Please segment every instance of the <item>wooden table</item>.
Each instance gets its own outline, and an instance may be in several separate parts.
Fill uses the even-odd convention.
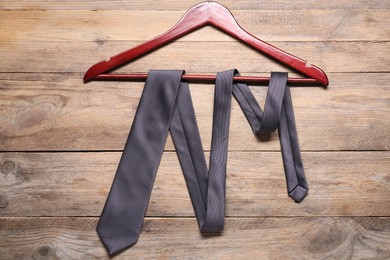
[[[330,84],[327,90],[316,87],[291,89],[303,158],[310,189],[308,197],[299,205],[287,197],[278,137],[276,133],[258,138],[253,135],[237,103],[233,100],[228,157],[226,225],[221,236],[202,236],[198,229],[177,157],[170,136],[166,145],[140,238],[137,244],[116,257],[120,259],[160,258],[169,259],[390,259],[390,54],[390,2],[377,0],[309,1],[227,0],[221,2],[231,9],[240,24],[259,38],[323,68],[329,76]],[[93,82],[83,85],[82,75],[90,65],[152,38],[173,26],[187,9],[199,1],[118,0],[114,1],[65,1],[16,0],[0,2],[0,259],[108,259],[107,254],[94,229],[101,212],[139,102],[143,83],[123,82]],[[190,73],[212,73],[236,67],[244,75],[266,75],[271,71],[287,70],[211,27],[206,27],[122,68],[119,72],[146,72],[150,69],[185,69]],[[213,85],[190,84],[195,108],[207,157],[210,145],[213,92]],[[263,106],[266,87],[250,87]]]

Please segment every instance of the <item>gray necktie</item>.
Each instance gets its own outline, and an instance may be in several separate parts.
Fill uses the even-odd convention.
[[[205,232],[220,232],[224,225],[226,169],[231,100],[232,93],[240,105],[255,134],[274,131],[278,128],[280,139],[288,193],[296,202],[301,202],[307,192],[307,185],[301,160],[290,92],[287,84],[287,73],[272,73],[268,90],[264,112],[263,112],[246,84],[233,84],[233,75],[239,75],[236,70],[225,71],[217,74],[214,99],[213,126],[209,170],[207,168],[188,84],[180,81],[184,71],[157,71],[153,70],[149,73],[126,145],[97,228],[100,237],[110,254],[116,253],[135,243],[139,235],[166,140],[169,129],[172,136],[200,229]]]

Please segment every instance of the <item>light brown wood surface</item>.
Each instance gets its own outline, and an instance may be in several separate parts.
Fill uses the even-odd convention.
[[[203,235],[199,233],[195,219],[191,218],[159,218],[153,217],[145,220],[139,241],[135,246],[119,255],[115,259],[260,259],[388,259],[390,255],[387,249],[390,239],[389,218],[349,217],[309,217],[279,218],[270,217],[246,218],[226,218],[226,225],[223,233],[219,236],[209,234]],[[37,218],[16,217],[14,218],[0,218],[0,240],[4,253],[11,259],[107,259],[105,250],[96,234],[97,218],[75,217],[48,217]]]
[[[55,10],[75,10],[79,9],[86,10],[128,10],[157,10],[161,11],[170,10],[185,10],[200,2],[197,0],[188,0],[184,1],[168,0],[164,1],[154,0],[137,1],[119,0],[105,1],[107,0],[67,0],[59,2],[58,0],[15,0],[13,1],[4,1],[1,7],[5,10]],[[367,1],[365,0],[347,0],[333,1],[321,0],[317,1],[305,0],[292,1],[284,0],[265,0],[261,1],[245,0],[236,1],[231,0],[220,2],[232,10],[240,9],[245,10],[280,10],[307,10],[350,9],[385,9],[389,7],[390,3],[386,1],[376,0]]]
[[[287,195],[280,152],[230,151],[228,156],[227,173],[227,216],[390,216],[390,207],[383,206],[390,203],[390,192],[388,188],[390,163],[388,159],[390,152],[303,152],[302,156],[306,167],[307,177],[310,183],[310,195],[301,203],[295,204]],[[1,199],[5,205],[2,209],[2,216],[99,216],[103,206],[121,154],[120,152],[90,153],[71,152],[73,153],[0,153],[0,163],[9,165],[6,169],[2,169],[3,181],[0,187],[8,190],[7,194],[2,194]],[[179,163],[175,152],[165,152],[159,169],[147,214],[149,216],[194,216],[194,214]]]
[[[82,74],[68,74],[2,73],[0,81],[2,85],[1,105],[0,129],[2,138],[0,142],[3,150],[10,151],[32,150],[36,151],[59,150],[122,150],[136,110],[144,83],[112,82],[95,82],[84,85],[81,80]],[[330,73],[329,76],[332,83],[327,90],[320,88],[293,88],[292,92],[301,148],[307,150],[390,150],[390,93],[385,82],[389,82],[390,75],[386,73]],[[270,136],[270,141],[260,141],[252,132],[238,104],[233,100],[229,144],[229,150],[279,150],[280,146],[276,132]],[[211,140],[211,128],[213,104],[213,89],[212,85],[191,84],[191,91],[205,149],[209,149]],[[263,106],[267,88],[263,87],[251,87],[259,101]],[[167,151],[174,149],[170,136],[166,146]]]
[[[0,33],[0,38],[10,40],[8,27],[13,30],[13,40],[58,41],[62,39],[78,41],[98,41],[102,44],[106,41],[125,41],[129,45],[129,38],[133,41],[145,41],[165,31],[176,23],[183,14],[184,9],[179,11],[127,10],[106,10],[97,12],[89,10],[75,10],[71,12],[67,10],[50,10],[48,11],[0,11],[0,24],[3,29]],[[309,12],[305,10],[265,10],[260,8],[253,10],[232,10],[236,19],[245,23],[245,29],[267,41],[317,41],[386,40],[390,39],[390,30],[389,26],[390,18],[386,9],[374,9],[370,10],[360,9],[346,10],[342,9],[322,10],[313,10]],[[197,32],[177,41],[236,41],[236,40],[219,31],[211,31],[211,27],[205,27]],[[301,29],[302,24],[308,25],[305,31]],[[145,20],[146,16],[148,25],[145,31]],[[8,23],[12,19],[14,23]],[[50,30],[50,35],[46,32]]]
[[[390,259],[390,22],[390,1],[315,1],[228,0],[220,2],[231,10],[242,27],[262,39],[324,69],[330,78],[329,88],[299,87],[291,89],[302,155],[310,188],[308,197],[298,205],[287,196],[277,133],[261,138],[254,136],[238,104],[233,100],[232,107],[227,174],[226,228],[220,237],[199,232],[177,157],[170,136],[167,142],[140,237],[136,245],[114,258],[119,259]],[[115,82],[100,82],[82,83],[82,75],[91,65],[152,38],[173,26],[187,9],[199,1],[118,0],[114,1],[32,1],[0,1],[0,259],[109,259],[95,230],[141,95],[143,83]],[[266,75],[272,70],[295,72],[276,63],[211,27],[205,27],[120,69],[120,71],[146,72],[150,69],[184,69],[190,73],[214,73],[235,67],[244,75]],[[202,139],[207,157],[211,139],[213,85],[190,84]],[[259,103],[263,106],[267,88],[251,87]]]

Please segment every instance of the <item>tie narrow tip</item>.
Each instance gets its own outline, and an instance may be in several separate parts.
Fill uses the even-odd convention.
[[[308,189],[302,186],[298,185],[289,193],[289,195],[295,202],[300,203],[305,197],[307,195]]]

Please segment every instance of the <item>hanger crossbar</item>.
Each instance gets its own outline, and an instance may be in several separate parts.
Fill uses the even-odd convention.
[[[105,81],[146,81],[148,74],[146,73],[136,73],[132,74],[101,74],[95,77],[94,80]],[[183,81],[195,83],[214,83],[216,79],[216,75],[196,74],[185,74],[181,77]],[[235,76],[233,79],[234,82],[246,83],[252,85],[268,85],[270,77],[246,76]],[[321,83],[311,78],[288,78],[287,83],[291,86],[298,86],[302,87],[313,86],[321,86],[326,87]]]

